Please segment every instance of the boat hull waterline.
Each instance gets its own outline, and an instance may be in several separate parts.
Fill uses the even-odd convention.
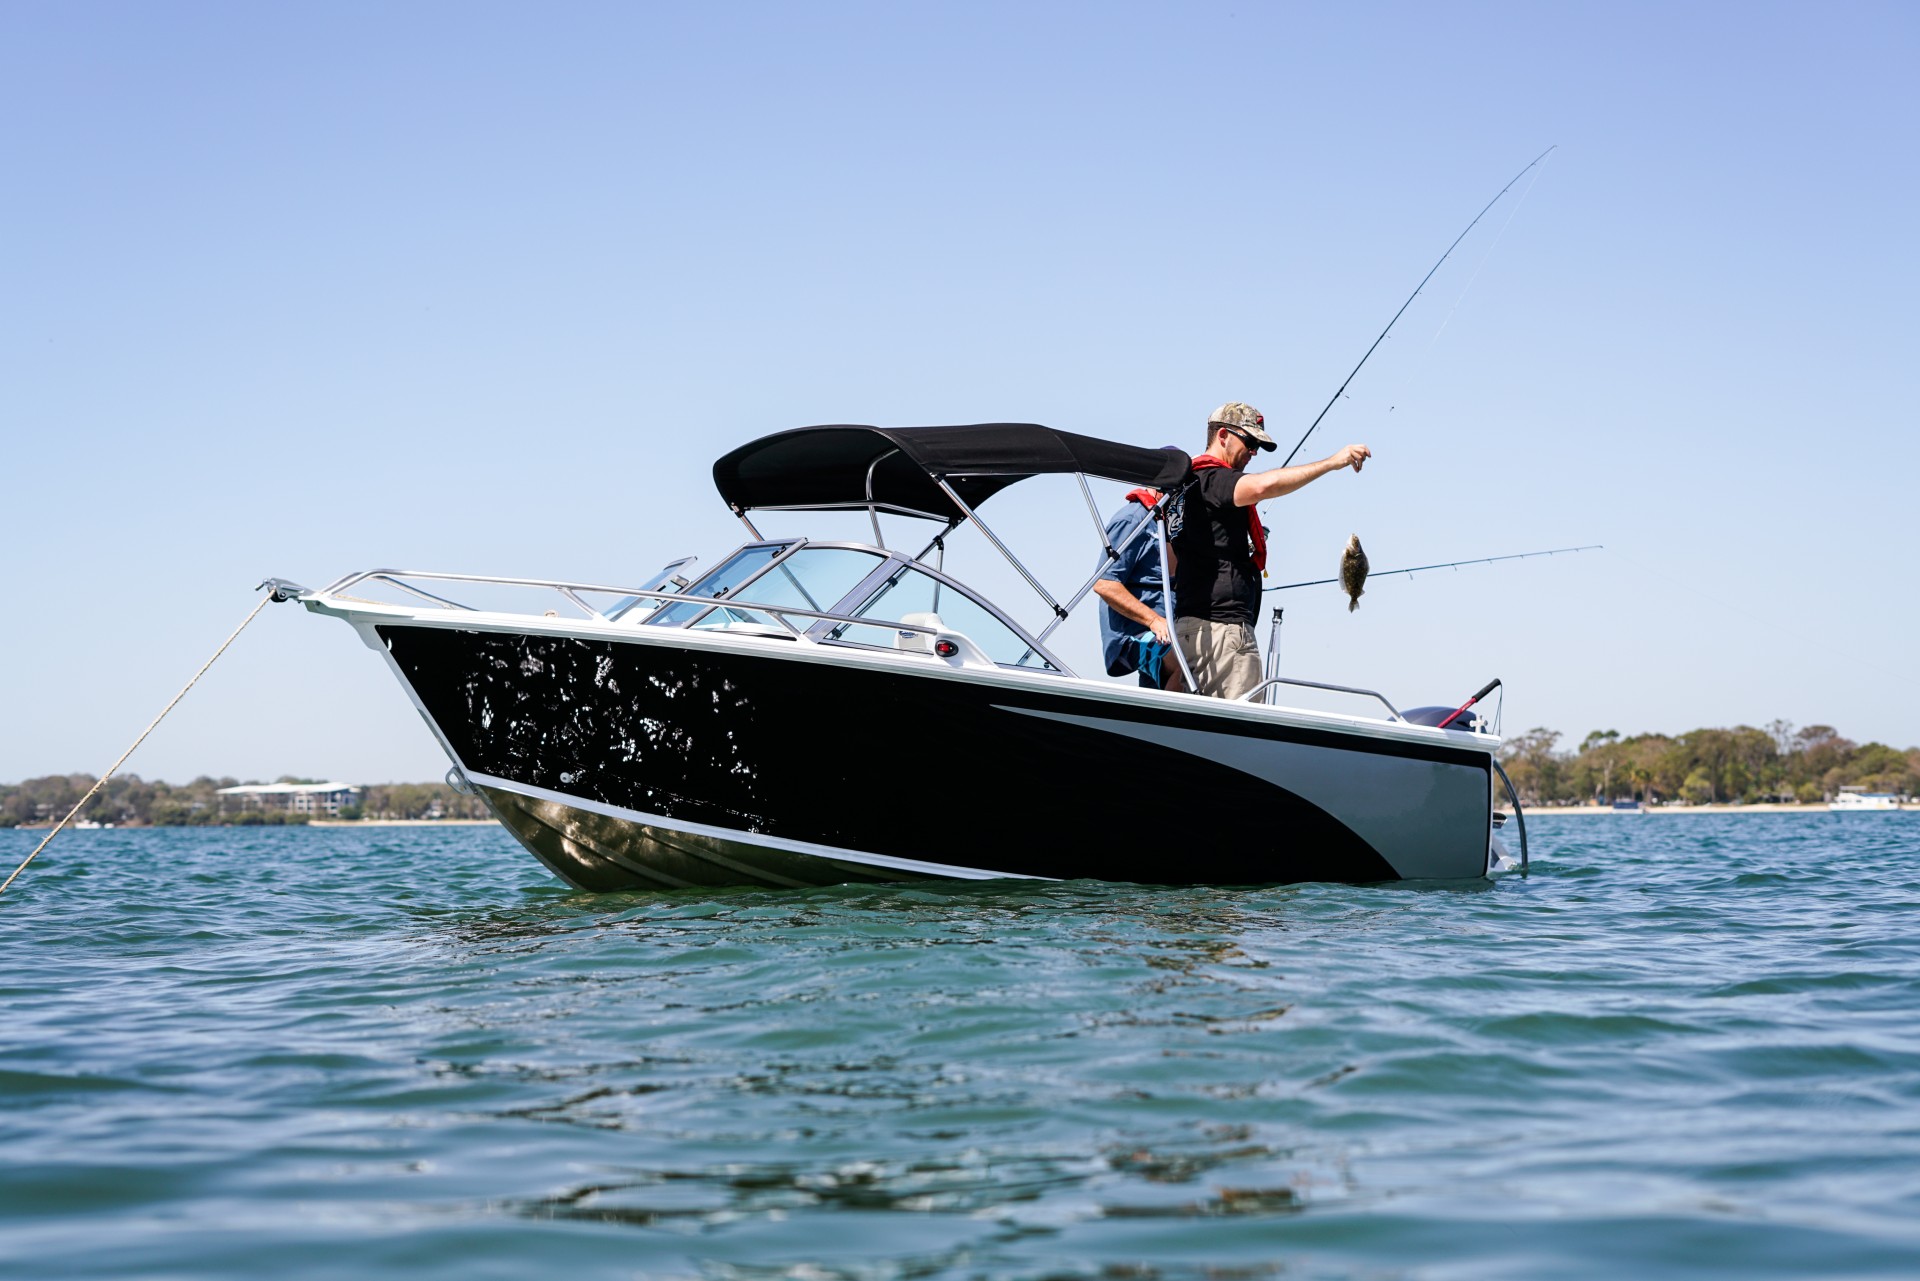
[[[810,660],[803,645],[687,645],[686,636],[629,638],[363,618],[352,620],[389,659],[461,772],[526,849],[568,884],[586,890],[995,878],[1101,879],[1173,885],[1481,878],[1501,856],[1491,832],[1491,752],[1449,732],[1365,732],[1268,716],[1260,709],[1080,681],[962,673],[902,655],[863,665]]]

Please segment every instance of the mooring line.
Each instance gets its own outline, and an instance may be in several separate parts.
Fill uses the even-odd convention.
[[[270,592],[254,608],[243,621],[112,766],[93,786],[0,886],[0,894],[4,892],[25,869],[67,825],[152,732],[267,604],[278,598]]]

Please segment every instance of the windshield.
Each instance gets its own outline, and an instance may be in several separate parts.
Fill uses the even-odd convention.
[[[771,605],[822,613],[830,611],[886,560],[880,553],[840,547],[804,547],[767,567],[787,544],[745,548],[689,589],[689,594],[727,597],[742,604],[732,608],[719,608],[688,602],[673,604],[648,621],[655,625],[678,626],[692,621],[696,628],[716,628],[744,624],[779,627],[773,615],[744,607],[749,604]],[[788,620],[803,632],[809,624],[802,615]]]
[[[889,558],[877,551],[855,547],[803,545],[783,557],[793,542],[748,544],[686,589],[689,596],[725,597],[731,604],[721,606],[688,601],[670,603],[647,620],[648,625],[740,630],[787,636],[810,629],[805,615],[778,615],[758,606],[843,614],[873,620],[870,624],[844,623],[831,627],[824,639],[895,648],[914,633],[900,633],[896,625],[915,615],[936,615],[939,627],[966,637],[997,665],[1057,671],[1017,630],[965,592],[914,565],[899,561],[862,604],[849,600],[862,584],[882,570]]]
[[[910,614],[931,614],[937,616],[943,629],[964,635],[997,664],[1045,670],[1054,670],[1018,632],[968,595],[914,567],[903,565],[864,606],[852,611],[856,616],[892,623],[905,621]],[[862,635],[862,629],[849,625],[834,629],[833,637],[874,644],[872,636]],[[890,633],[878,643],[895,644]]]
[[[847,548],[804,548],[780,562],[733,597],[741,601],[798,608],[818,612],[829,612],[886,559],[876,553]]]
[[[723,596],[756,573],[791,544],[787,543],[750,545],[738,551],[686,589],[689,595],[712,597]],[[670,605],[646,620],[648,625],[665,626],[682,626],[712,607],[689,602]]]

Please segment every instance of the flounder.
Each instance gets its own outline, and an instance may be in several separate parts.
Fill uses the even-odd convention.
[[[1340,561],[1339,580],[1341,588],[1350,597],[1349,612],[1357,609],[1358,600],[1363,593],[1364,586],[1369,570],[1369,562],[1356,533],[1351,536]]]

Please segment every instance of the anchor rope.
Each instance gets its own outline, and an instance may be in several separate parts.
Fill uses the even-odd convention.
[[[111,767],[95,783],[4,882],[0,882],[0,894],[4,892],[26,868],[68,824],[162,721],[268,603],[277,598],[272,592],[261,599],[242,622]]]

